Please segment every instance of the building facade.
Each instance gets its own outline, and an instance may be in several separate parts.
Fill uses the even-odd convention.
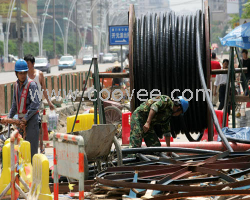
[[[22,24],[21,29],[23,34],[23,40],[29,42],[37,42],[39,39],[37,35],[36,28],[38,24],[39,20],[37,18],[37,0],[21,0],[21,20]],[[7,32],[6,27],[7,29],[7,23],[9,20],[8,14],[10,6],[10,1],[8,0],[0,0],[0,14],[2,17],[2,29],[3,33]],[[17,12],[15,7],[14,7],[11,18],[10,22],[9,39],[16,39],[17,37]]]

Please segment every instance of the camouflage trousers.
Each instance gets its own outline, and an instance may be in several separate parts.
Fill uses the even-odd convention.
[[[147,146],[148,147],[161,146],[161,144],[155,131],[153,126],[150,126],[150,128],[148,132],[146,133],[144,133],[143,128],[144,124],[146,123],[147,117],[143,116],[137,111],[135,110],[132,115],[131,120],[131,127],[130,138],[130,142],[129,146],[133,148],[141,147],[142,141],[143,138]]]

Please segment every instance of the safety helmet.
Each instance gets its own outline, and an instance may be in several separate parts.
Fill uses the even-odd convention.
[[[184,114],[187,110],[189,106],[189,102],[185,100],[184,99],[182,96],[178,96],[179,102],[182,108],[183,112],[182,114]]]
[[[28,67],[27,62],[25,60],[21,59],[20,59],[16,61],[15,66],[15,71],[18,72],[24,72],[29,70]]]

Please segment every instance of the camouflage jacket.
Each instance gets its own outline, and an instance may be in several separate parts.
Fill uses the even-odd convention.
[[[151,125],[152,128],[155,125],[161,125],[161,132],[163,133],[167,133],[171,131],[170,126],[170,120],[172,115],[173,109],[174,104],[170,97],[166,96],[167,95],[163,95],[155,98],[156,99],[161,99],[158,101],[154,101],[153,99],[149,99],[149,100],[141,104],[136,110],[138,112],[142,115],[144,119],[147,119],[148,115],[149,115],[150,109],[153,109],[156,113],[152,120]]]

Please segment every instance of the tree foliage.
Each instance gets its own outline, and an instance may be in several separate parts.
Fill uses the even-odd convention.
[[[242,14],[241,18],[243,19],[247,19],[250,18],[250,0],[248,0],[247,3],[246,2],[243,6]],[[232,28],[236,28],[234,27],[239,24],[240,20],[240,18],[239,14],[231,14],[230,16],[232,19],[228,22],[230,23]]]
[[[39,43],[37,42],[24,42],[23,45],[23,51],[24,55],[29,54],[33,54],[31,55],[38,56],[39,54]],[[47,36],[46,36],[43,41],[43,48],[46,52],[46,55],[49,59],[54,57],[53,50],[53,35],[51,34]],[[62,37],[56,36],[56,53],[58,56],[59,57],[64,54],[64,45]],[[18,55],[17,41],[16,39],[14,40],[9,40],[8,45],[8,53],[13,55],[16,56]],[[70,35],[69,34],[68,45],[68,54],[75,55],[76,49],[75,37]],[[0,41],[0,56],[4,54],[4,45],[2,41]]]

